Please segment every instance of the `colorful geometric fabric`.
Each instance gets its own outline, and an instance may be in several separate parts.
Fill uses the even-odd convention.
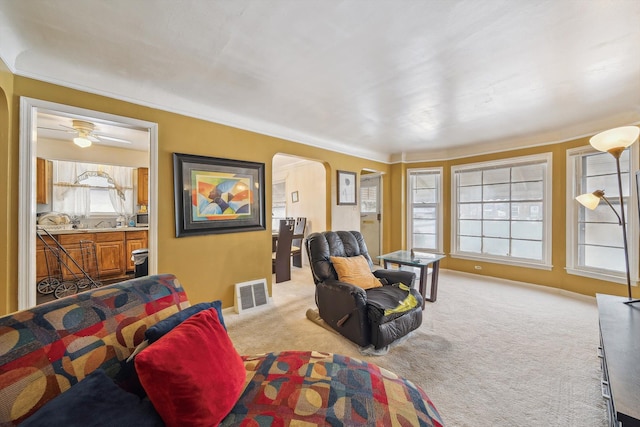
[[[314,426],[429,426],[438,427],[443,425],[440,415],[423,390],[408,381],[376,365],[354,358],[328,353],[290,351],[243,357],[247,376],[245,390],[231,412],[222,422],[221,426],[282,426],[297,425],[309,427]]]
[[[95,289],[28,309],[0,318],[0,425],[15,425],[29,416],[46,403],[98,368],[104,369],[110,377],[115,377],[121,368],[121,364],[144,339],[144,333],[148,327],[190,305],[186,294],[175,276],[166,274],[138,278]]]

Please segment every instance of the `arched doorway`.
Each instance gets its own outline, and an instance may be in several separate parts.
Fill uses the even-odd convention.
[[[277,223],[280,219],[306,217],[305,236],[312,232],[325,231],[327,222],[326,210],[326,169],[324,163],[315,160],[279,153],[272,158],[272,230],[277,230]],[[302,260],[304,265],[308,264],[307,252],[303,252]]]

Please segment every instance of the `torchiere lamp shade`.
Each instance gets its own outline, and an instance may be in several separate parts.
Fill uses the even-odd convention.
[[[636,141],[637,141],[640,133],[640,129],[636,126],[624,126],[604,131],[593,136],[590,140],[590,144],[596,149],[600,151],[607,152],[617,149],[621,149],[623,150],[631,145]]]

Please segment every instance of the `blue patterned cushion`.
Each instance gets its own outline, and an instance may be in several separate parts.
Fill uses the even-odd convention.
[[[226,329],[222,313],[222,302],[218,300],[211,302],[205,302],[197,304],[182,310],[172,315],[152,326],[145,331],[145,338],[151,343],[156,341],[188,318],[201,311],[212,308],[216,309],[220,323]]]
[[[48,402],[33,415],[24,421],[21,426],[48,426],[83,427],[88,426],[103,427],[119,427],[128,426],[145,427],[164,426],[162,420],[148,400],[142,400],[137,396],[121,389],[107,376],[103,370],[96,370],[65,392]]]

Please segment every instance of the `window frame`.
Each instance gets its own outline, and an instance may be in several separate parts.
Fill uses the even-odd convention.
[[[584,156],[602,153],[589,145],[566,150],[566,235],[566,262],[565,270],[569,274],[627,285],[626,272],[592,267],[581,267],[578,262],[579,250],[579,214],[581,206],[574,198],[579,195],[599,189],[585,189],[581,192],[582,171],[580,161]],[[633,286],[638,282],[640,273],[637,260],[640,250],[637,239],[632,236],[638,236],[638,198],[637,189],[634,185],[636,180],[635,175],[640,163],[638,143],[629,147],[629,181],[628,196],[625,202],[626,210],[626,222],[630,276]],[[622,247],[623,241],[621,227],[619,225],[620,241]],[[609,209],[604,206],[599,206],[595,209]],[[615,159],[610,155],[612,163],[615,167]]]
[[[414,249],[427,252],[431,251],[439,253],[443,253],[444,248],[443,225],[443,167],[433,167],[431,168],[408,168],[407,173],[407,248]],[[413,189],[411,185],[411,174],[425,172],[437,175],[437,192],[438,194],[436,204],[436,241],[437,247],[436,249],[412,247],[413,241]]]
[[[552,260],[552,188],[553,157],[551,152],[525,156],[513,157],[497,160],[464,164],[451,167],[451,250],[450,257],[482,262],[488,262],[513,266],[549,270],[553,269]],[[457,172],[476,170],[484,171],[508,166],[513,167],[522,166],[532,163],[539,163],[545,165],[542,190],[543,190],[542,237],[542,259],[539,261],[523,258],[466,252],[459,251],[458,221],[459,215],[458,192],[458,183]],[[510,236],[509,241],[513,240]],[[507,203],[511,203],[510,199]]]
[[[280,179],[272,182],[272,201],[271,205],[272,217],[271,215],[272,230],[278,230],[279,226],[275,224],[277,220],[279,225],[280,220],[286,219],[289,209],[289,203],[287,199],[287,184],[286,179]],[[275,185],[283,186],[284,190],[282,199],[278,200],[273,197],[276,193],[274,190]],[[273,212],[275,204],[278,204],[277,208],[281,209],[284,208],[284,217],[275,216]]]

